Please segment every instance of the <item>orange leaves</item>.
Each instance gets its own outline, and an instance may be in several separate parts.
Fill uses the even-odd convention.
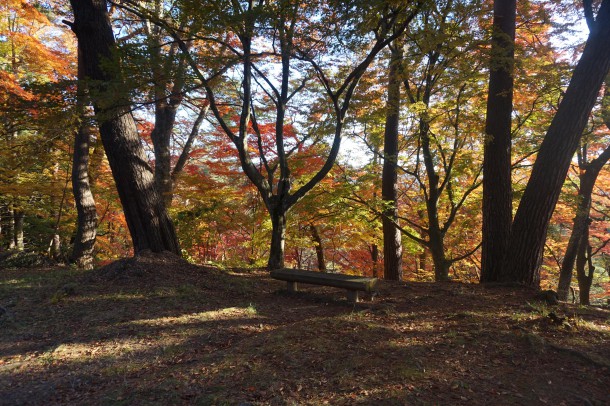
[[[18,98],[24,100],[31,100],[35,97],[33,94],[23,89],[17,81],[16,76],[8,72],[0,70],[0,106],[8,103],[15,98]]]
[[[3,65],[20,79],[43,81],[56,81],[71,74],[74,70],[75,58],[73,50],[73,38],[67,27],[54,25],[42,10],[41,6],[35,6],[31,2],[8,0],[0,3],[0,37],[4,39],[0,43],[0,65]],[[49,16],[53,12],[49,10]]]

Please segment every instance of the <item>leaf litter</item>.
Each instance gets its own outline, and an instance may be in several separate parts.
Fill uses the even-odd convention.
[[[497,404],[602,405],[610,403],[610,311],[599,308],[584,308],[564,303],[552,306],[537,302],[535,292],[505,287],[493,287],[456,283],[382,283],[376,298],[355,304],[345,301],[345,292],[331,288],[308,286],[294,295],[287,292],[283,283],[270,279],[265,271],[215,269],[196,266],[168,255],[147,255],[88,272],[56,268],[2,270],[0,277],[0,306],[10,304],[10,317],[0,315],[0,404],[50,405],[134,404],[271,405],[356,405]]]

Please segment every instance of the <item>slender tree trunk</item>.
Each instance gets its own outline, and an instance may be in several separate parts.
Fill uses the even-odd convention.
[[[500,279],[507,282],[517,282],[528,286],[539,287],[540,267],[548,226],[566,176],[571,161],[598,95],[602,83],[610,67],[610,0],[604,0],[601,4],[595,24],[567,89],[542,144],[514,220]]]
[[[327,271],[324,254],[324,249],[323,242],[319,234],[317,227],[313,224],[311,224],[310,227],[311,234],[313,239],[316,253],[318,269],[319,271],[323,272]]]
[[[15,213],[13,203],[8,203],[7,213],[8,229],[7,233],[8,239],[8,244],[7,248],[10,250],[14,250],[16,248],[15,229]]]
[[[569,294],[569,290],[571,283],[574,266],[577,257],[581,239],[586,228],[589,214],[590,200],[584,203],[585,197],[579,204],[573,224],[573,228],[566,249],[561,268],[557,291],[559,300],[567,301]]]
[[[71,0],[75,21],[72,28],[78,38],[83,57],[83,62],[86,76],[100,84],[92,98],[100,130],[101,137],[117,188],[133,243],[135,255],[144,250],[150,250],[154,252],[169,251],[179,255],[180,251],[174,228],[154,183],[154,178],[143,149],[134,120],[129,109],[129,100],[119,92],[125,87],[116,63],[115,68],[103,69],[110,62],[116,62],[115,42],[104,0]],[[108,102],[103,96],[111,89],[119,90],[112,102]]]
[[[94,198],[90,188],[87,172],[88,162],[88,157],[89,135],[81,125],[75,139],[75,147],[74,164],[72,174],[72,180],[74,196],[77,210],[77,226],[76,235],[70,261],[76,263],[79,268],[86,269],[91,269],[93,266],[93,255],[96,239],[97,215]]]
[[[85,103],[84,72],[82,68],[81,56],[79,51],[79,78],[77,100],[81,120],[78,130],[75,135],[72,174],[72,186],[77,212],[77,226],[75,239],[69,262],[76,263],[80,269],[93,269],[93,253],[96,240],[97,214],[94,197],[92,193],[89,177],[89,158],[90,136],[85,115]]]
[[[449,263],[446,259],[444,244],[444,234],[440,225],[438,209],[439,191],[439,177],[435,170],[429,143],[429,125],[424,119],[420,119],[420,130],[422,142],[422,149],[429,182],[429,189],[426,204],[428,224],[428,249],[430,250],[432,259],[434,265],[435,281],[444,281],[448,280]]]
[[[511,119],[513,104],[514,43],[516,18],[516,0],[495,0],[492,38],[490,76],[487,104],[483,170],[483,200],[482,204],[483,218],[482,224],[481,282],[493,282],[498,280],[501,263],[506,251],[512,220],[511,144]]]
[[[397,166],[398,154],[398,141],[399,119],[401,96],[400,97],[402,49],[399,43],[395,42],[391,49],[388,84],[388,97],[386,109],[386,118],[384,140],[384,159],[382,177],[382,199],[384,206],[382,221],[384,244],[384,279],[398,281],[402,279],[402,250],[401,233],[395,224],[398,220],[397,202],[398,170]]]
[[[590,221],[589,217],[591,206],[593,189],[600,171],[610,158],[610,147],[608,147],[599,157],[589,163],[581,162],[581,167],[587,168],[580,176],[579,202],[573,224],[572,232],[568,243],[562,264],[558,286],[558,295],[560,300],[567,300],[571,283],[572,275],[574,264],[578,251],[579,243],[582,237],[589,227]],[[585,155],[582,160],[587,160]]]
[[[270,212],[272,224],[272,235],[269,258],[267,268],[269,270],[280,269],[284,267],[285,242],[286,224],[286,213],[281,208],[275,207]]]
[[[163,200],[165,207],[170,208],[173,196],[173,189],[171,173],[171,161],[170,144],[177,110],[177,106],[162,102],[157,102],[155,114],[155,126],[151,134],[151,138],[153,142],[155,159],[154,176],[156,186]]]
[[[579,288],[579,301],[581,305],[590,305],[590,290],[592,283],[595,268],[592,264],[591,257],[591,247],[589,241],[589,230],[587,225],[579,243],[578,252],[576,263],[577,277]],[[586,270],[588,264],[588,272]]]
[[[372,244],[370,248],[372,265],[372,273],[373,277],[375,277],[380,278],[381,276],[379,270],[379,248],[377,244]]]
[[[19,251],[23,251],[25,247],[24,244],[24,223],[25,215],[22,211],[15,209],[14,212],[14,247]]]

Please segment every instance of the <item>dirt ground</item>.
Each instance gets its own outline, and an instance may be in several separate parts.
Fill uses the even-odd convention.
[[[535,291],[454,283],[380,283],[379,294],[358,304],[348,303],[341,289],[307,286],[299,293],[287,293],[284,283],[270,279],[265,272],[228,271],[199,267],[168,257],[144,257],[134,261],[123,261],[95,271],[85,272],[61,268],[0,270],[0,405],[167,405],[171,404],[224,405],[610,405],[610,311],[567,304],[549,305],[538,300]]]

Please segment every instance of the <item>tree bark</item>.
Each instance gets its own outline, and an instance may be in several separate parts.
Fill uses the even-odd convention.
[[[14,208],[14,248],[19,251],[23,251],[25,247],[24,244],[24,223],[25,215],[23,211]]]
[[[425,118],[420,118],[420,136],[426,171],[428,178],[429,189],[426,201],[426,211],[428,222],[428,247],[431,253],[432,259],[434,265],[435,281],[445,281],[449,279],[448,271],[450,263],[446,258],[444,246],[444,232],[440,225],[438,209],[438,203],[440,196],[439,182],[440,178],[436,171],[430,145],[429,124]],[[424,101],[428,106],[430,92],[430,88],[427,87]]]
[[[319,234],[317,227],[313,224],[311,224],[310,229],[312,236],[314,242],[317,260],[318,270],[322,272],[325,272],[327,268],[326,267],[323,242]]]
[[[7,212],[8,228],[7,234],[8,238],[8,244],[7,248],[10,250],[16,249],[15,228],[15,213],[13,204],[12,202],[8,204]]]
[[[267,268],[270,271],[276,269],[284,268],[285,237],[286,229],[286,211],[276,207],[274,210],[269,210],[272,223],[272,234],[269,258]]]
[[[370,250],[371,254],[372,268],[372,275],[375,277],[382,277],[379,273],[379,249],[377,244],[372,244]]]
[[[499,278],[499,269],[507,247],[512,221],[511,144],[511,119],[513,104],[514,43],[516,19],[516,0],[495,0],[491,46],[490,74],[486,118],[483,170],[484,175],[483,180],[482,223],[481,282],[496,282]]]
[[[76,35],[82,52],[85,75],[97,85],[91,93],[102,140],[117,188],[133,243],[135,255],[144,250],[156,252],[169,251],[179,255],[180,251],[174,228],[154,183],[154,177],[143,150],[134,120],[131,114],[127,97],[119,91],[125,87],[117,64],[115,41],[106,8],[106,0],[71,0],[75,20],[72,28]],[[111,88],[116,92],[112,101],[108,101],[108,92]]]
[[[161,196],[166,208],[170,208],[173,197],[173,189],[171,173],[171,161],[170,144],[177,111],[177,105],[168,104],[164,100],[156,102],[155,121],[155,125],[151,134],[151,138],[153,142],[155,159],[154,176],[156,186]]]
[[[595,268],[592,263],[591,254],[591,248],[589,240],[589,230],[587,226],[581,238],[579,245],[576,263],[577,277],[579,289],[579,303],[582,305],[590,305],[590,289],[592,284]]]
[[[431,254],[434,267],[435,281],[445,281],[449,280],[449,271],[450,261],[447,260],[444,247],[444,238],[439,229],[430,227],[429,238],[429,247]]]
[[[72,181],[74,197],[77,210],[77,228],[74,244],[70,258],[70,262],[76,263],[79,268],[84,269],[92,269],[93,265],[93,255],[96,239],[97,215],[94,197],[91,191],[88,174],[89,156],[89,142],[90,136],[86,129],[86,125],[82,123],[75,137],[75,144],[72,173]]]
[[[396,41],[391,47],[391,56],[389,68],[388,89],[388,98],[386,108],[386,120],[385,124],[382,181],[382,199],[384,207],[382,221],[384,245],[384,279],[398,281],[402,279],[402,249],[401,232],[395,225],[398,220],[398,212],[397,208],[398,200],[398,170],[397,163],[399,150],[398,145],[398,139],[401,96],[400,94],[401,78],[402,45]]]
[[[590,34],[582,56],[576,67],[569,85],[544,139],[513,223],[507,251],[502,266],[500,281],[521,283],[527,286],[539,287],[541,261],[549,222],[556,204],[572,158],[577,148],[581,136],[604,79],[610,67],[610,0],[604,0],[601,4],[596,21]]]
[[[72,185],[77,213],[77,228],[73,248],[69,259],[71,263],[76,263],[80,269],[93,269],[93,252],[95,247],[97,222],[97,214],[94,197],[92,193],[89,177],[89,158],[90,136],[85,115],[85,96],[84,73],[81,58],[81,52],[79,52],[79,78],[77,94],[80,118],[80,125],[75,135],[72,171]]]

